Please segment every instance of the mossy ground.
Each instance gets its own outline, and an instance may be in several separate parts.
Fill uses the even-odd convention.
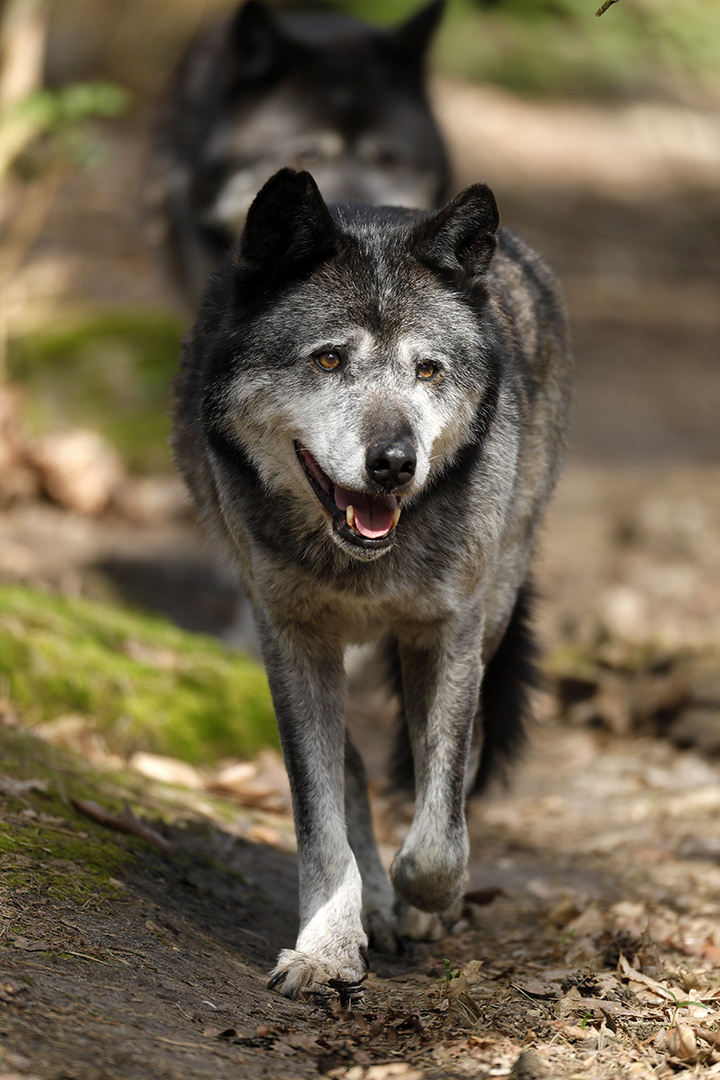
[[[0,832],[0,897],[14,906],[18,901],[43,899],[48,902],[61,901],[79,905],[104,899],[117,899],[121,891],[119,878],[132,860],[132,847],[141,843],[126,836],[109,843],[107,833],[91,822],[82,820],[72,807],[70,799],[100,799],[111,811],[122,807],[117,783],[112,774],[102,775],[83,766],[78,759],[60,749],[17,729],[0,726],[0,804],[2,812],[2,828]],[[12,920],[3,928],[6,936],[26,931],[21,921]]]
[[[186,633],[158,617],[84,599],[58,597],[20,586],[0,586],[0,679],[6,695],[29,727],[71,713],[89,718],[111,749],[125,756],[139,749],[168,754],[198,764],[211,762],[222,756],[252,756],[265,745],[278,745],[274,717],[265,672],[255,661],[231,651],[210,637]]]

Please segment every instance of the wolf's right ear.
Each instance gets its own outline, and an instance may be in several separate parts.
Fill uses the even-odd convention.
[[[269,75],[275,68],[284,64],[289,45],[270,9],[262,0],[246,0],[231,18],[229,29],[229,40],[232,48],[233,66],[233,78],[239,82],[251,82]]]
[[[241,275],[258,275],[276,280],[295,276],[304,269],[329,257],[337,250],[337,232],[335,224],[312,176],[307,171],[297,172],[290,168],[283,168],[268,180],[257,195],[250,207],[236,257],[236,266]]]
[[[414,248],[417,257],[427,265],[443,273],[471,279],[481,278],[486,272],[496,249],[499,214],[493,191],[486,184],[477,183],[465,189],[443,209],[421,223],[416,230]]]

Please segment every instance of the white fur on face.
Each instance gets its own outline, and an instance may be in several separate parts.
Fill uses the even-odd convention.
[[[302,108],[284,91],[257,105],[251,118],[241,125],[227,124],[216,131],[207,148],[208,159],[223,166],[237,162],[207,211],[206,222],[240,232],[252,201],[264,182],[283,166],[310,170],[328,204],[351,202],[423,209],[433,204],[439,178],[433,168],[420,166],[413,155],[398,153],[396,142],[380,133],[370,131],[360,136],[356,145],[351,145],[342,133],[330,126],[310,123]],[[390,164],[383,164],[384,150],[394,151]]]
[[[298,476],[293,443],[304,445],[334,483],[351,490],[369,490],[366,462],[367,449],[375,440],[401,434],[413,443],[417,456],[416,474],[402,493],[408,496],[419,493],[433,472],[446,465],[469,429],[482,388],[472,395],[467,393],[467,378],[461,381],[456,360],[416,334],[403,334],[390,348],[382,346],[375,335],[361,327],[339,327],[331,340],[308,340],[296,365],[238,379],[233,388],[228,412],[268,486],[295,490]],[[311,357],[331,348],[341,351],[343,365],[335,371],[323,371]],[[428,359],[436,363],[441,373],[433,380],[418,379],[417,364]]]

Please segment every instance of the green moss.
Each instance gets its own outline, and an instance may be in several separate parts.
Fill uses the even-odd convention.
[[[6,793],[0,797],[2,820],[0,827],[0,895],[11,897],[20,893],[54,899],[68,899],[78,903],[105,898],[118,899],[123,893],[116,883],[133,858],[132,849],[143,843],[132,838],[115,836],[77,815],[68,801],[68,788],[75,798],[98,798],[97,777],[92,777],[69,755],[23,732],[0,726],[0,755],[2,774],[16,781],[33,781],[36,785],[15,796]],[[107,801],[121,807],[121,800],[110,797]],[[22,926],[13,924],[13,933],[23,933]],[[108,777],[104,785],[112,784]]]
[[[65,427],[88,426],[101,432],[117,447],[131,470],[141,473],[171,468],[168,446],[170,385],[177,363],[183,329],[181,321],[167,312],[130,311],[91,314],[59,329],[45,329],[11,339],[8,344],[7,369],[10,379],[30,388],[30,421],[37,432]]]
[[[126,756],[138,748],[168,754],[196,763],[210,762],[225,755],[251,756],[264,746],[278,744],[267,680],[261,667],[245,656],[233,652],[209,637],[187,633],[156,617],[81,599],[58,598],[18,586],[0,586],[0,680],[27,723],[47,722],[70,712],[90,717],[111,748]]]

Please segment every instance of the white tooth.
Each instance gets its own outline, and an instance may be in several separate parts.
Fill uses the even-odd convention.
[[[355,514],[354,509],[352,505],[348,505],[346,509],[346,522],[349,528],[354,529]]]
[[[395,510],[393,515],[392,524],[392,529],[394,529],[397,525],[401,515],[401,508],[399,505]]]

